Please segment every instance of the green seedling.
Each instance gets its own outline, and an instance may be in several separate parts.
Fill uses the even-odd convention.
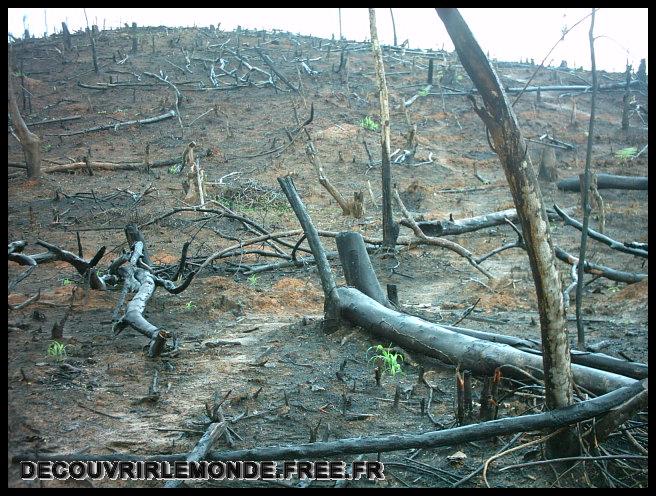
[[[47,350],[47,356],[52,357],[59,362],[64,360],[67,356],[66,349],[66,345],[60,342],[56,341],[52,341]]]
[[[74,282],[67,278],[64,278],[62,281],[62,285],[65,286],[67,286],[73,284],[73,283]]]
[[[428,91],[425,89],[421,89],[418,93],[418,95],[422,97],[426,97],[428,95]]]
[[[378,345],[375,347],[371,347],[366,351],[368,352],[373,349],[378,353],[369,359],[369,361],[379,362],[383,365],[382,371],[388,373],[392,376],[402,373],[401,363],[404,357],[400,354],[392,352],[391,349],[392,345],[391,344],[386,348],[382,345]]]
[[[191,301],[190,301],[185,304],[185,309],[188,311],[190,311],[196,308],[196,304],[195,304]]]
[[[173,165],[168,168],[168,173],[174,175],[178,173],[177,166],[175,165]]]
[[[361,127],[368,130],[373,131],[377,131],[379,128],[379,124],[374,121],[371,117],[367,116],[360,123]]]
[[[249,284],[256,287],[258,279],[256,274],[252,274],[248,279]]]
[[[630,159],[636,155],[638,151],[636,147],[629,147],[618,150],[615,154],[617,158],[624,160]]]

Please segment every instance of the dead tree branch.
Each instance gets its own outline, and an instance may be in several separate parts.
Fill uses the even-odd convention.
[[[494,277],[477,263],[472,253],[460,245],[451,241],[442,238],[428,237],[419,227],[411,215],[407,210],[401,199],[395,186],[393,190],[394,197],[402,211],[405,218],[410,225],[415,235],[427,244],[437,246],[448,249],[467,259],[470,264],[490,279],[494,279]]]

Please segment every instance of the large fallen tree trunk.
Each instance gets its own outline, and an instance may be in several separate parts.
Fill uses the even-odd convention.
[[[600,173],[596,175],[597,177],[597,189],[617,189],[644,190],[648,190],[648,177],[642,176],[623,176]],[[579,176],[561,179],[557,184],[558,189],[576,192],[580,191],[580,187]]]
[[[480,375],[489,376],[493,375],[496,368],[500,368],[503,374],[525,380],[526,375],[516,371],[515,367],[530,373],[535,370],[542,371],[542,356],[521,351],[509,345],[482,340],[451,331],[441,326],[387,308],[353,288],[338,287],[335,292],[341,317],[369,331],[387,342],[392,341],[410,351],[415,351]],[[634,379],[574,364],[572,370],[575,383],[597,394],[604,393],[635,383]],[[511,364],[514,367],[503,367]]]
[[[487,341],[454,332],[436,324],[392,310],[355,289],[347,287],[337,287],[317,232],[290,178],[286,177],[278,180],[302,226],[317,262],[325,298],[325,310],[324,329],[328,332],[336,330],[343,319],[364,328],[387,341],[392,341],[411,351],[415,351],[481,375],[491,376],[499,366],[505,374],[526,380],[526,375],[516,370],[520,369],[529,373],[543,370],[543,356],[521,351],[509,345]],[[596,393],[604,393],[634,383],[634,379],[574,364],[572,371],[576,384]],[[513,365],[504,369],[504,365]]]
[[[326,442],[319,442],[285,446],[274,446],[226,451],[210,451],[205,460],[212,461],[313,459],[350,454],[378,453],[420,448],[433,448],[443,446],[450,446],[514,433],[556,428],[577,423],[601,415],[635,397],[648,391],[648,381],[643,379],[599,397],[557,410],[553,410],[538,414],[507,418],[449,429],[415,434],[395,435],[349,438]],[[31,461],[164,461],[172,462],[185,460],[189,455],[185,453],[162,455],[98,454],[43,454],[25,453],[12,456],[12,462]]]
[[[601,353],[586,352],[575,350],[570,350],[572,364],[573,363],[593,368],[636,379],[642,379],[648,377],[648,366],[645,364],[623,360]],[[524,352],[535,354],[541,354],[541,345],[537,342],[516,337],[448,325],[437,324],[451,331],[487,341],[506,344]],[[366,292],[356,286],[356,288],[366,294]]]
[[[390,303],[385,295],[375,274],[362,237],[359,233],[351,232],[343,232],[337,235],[336,240],[337,246],[347,285],[361,289],[366,294],[379,303],[390,308]]]
[[[418,221],[416,223],[422,231],[428,236],[437,236],[456,235],[475,231],[484,228],[506,224],[506,219],[514,223],[518,222],[516,209],[513,208],[469,218],[453,220],[444,220]],[[550,220],[559,219],[558,213],[548,210],[546,211]],[[412,228],[411,223],[406,219],[402,219],[399,224]]]

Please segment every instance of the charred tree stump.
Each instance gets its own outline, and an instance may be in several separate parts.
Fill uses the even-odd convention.
[[[400,306],[399,305],[398,294],[398,289],[396,284],[387,283],[387,296],[390,303],[396,307]]]
[[[390,161],[391,150],[389,100],[382,54],[377,32],[375,10],[369,7],[369,15],[372,49],[375,65],[379,94],[381,125],[381,153],[382,158],[381,173],[383,200],[382,199],[383,248],[389,251],[394,251],[399,232],[399,225],[394,222],[392,210],[392,187]]]
[[[99,73],[99,69],[98,65],[97,54],[95,39],[93,33],[93,31],[88,29],[87,27],[87,31],[88,31],[91,44],[92,53],[92,57],[94,69],[94,71],[97,75]]]
[[[352,286],[379,303],[387,307],[391,307],[389,302],[382,289],[373,269],[370,258],[367,252],[362,235],[355,232],[340,232],[336,238],[336,242],[347,285]]]
[[[137,23],[133,21],[132,26],[132,43],[131,52],[135,54],[138,50],[138,44],[137,27]]]
[[[630,96],[631,69],[631,65],[627,64],[626,69],[626,88],[625,93],[623,96],[623,103],[621,123],[621,127],[623,131],[628,131],[629,127]]]

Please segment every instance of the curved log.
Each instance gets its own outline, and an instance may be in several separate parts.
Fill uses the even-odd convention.
[[[529,372],[544,369],[542,356],[525,352],[506,344],[490,342],[454,332],[443,327],[387,308],[353,288],[339,287],[335,292],[341,316],[350,322],[365,329],[387,341],[391,341],[411,351],[419,352],[455,366],[459,364],[461,369],[467,369],[477,374],[489,376],[493,375],[496,368],[502,367],[502,373],[525,380],[524,375],[510,369],[504,370],[503,365],[511,365]],[[606,393],[615,389],[633,384],[635,380],[624,376],[573,364],[572,371],[575,383],[598,394]]]

